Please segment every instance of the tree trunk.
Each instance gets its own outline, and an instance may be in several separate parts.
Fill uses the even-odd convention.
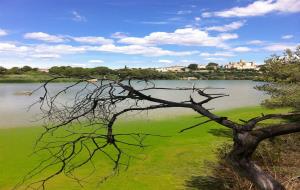
[[[254,184],[258,189],[263,190],[285,190],[284,186],[282,185],[275,179],[270,175],[265,172],[257,165],[252,161],[251,162],[251,157],[255,150],[259,142],[258,138],[252,135],[248,132],[243,132],[235,134],[234,139],[234,146],[232,151],[228,154],[227,160],[232,167],[240,176],[246,178]]]

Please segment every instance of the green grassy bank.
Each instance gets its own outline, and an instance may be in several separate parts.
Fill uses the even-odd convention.
[[[95,157],[94,162],[97,169],[87,180],[83,180],[83,188],[72,180],[61,175],[52,180],[48,184],[48,189],[53,190],[99,189],[110,190],[140,190],[187,189],[187,181],[193,176],[204,175],[210,172],[202,168],[206,159],[212,161],[215,159],[214,150],[223,143],[231,140],[225,134],[229,133],[225,128],[214,123],[208,123],[200,127],[181,133],[177,133],[181,129],[190,126],[204,119],[199,119],[195,115],[178,117],[173,119],[164,119],[152,121],[119,121],[116,127],[122,132],[134,131],[171,136],[169,137],[148,137],[146,144],[149,145],[145,150],[138,150],[131,151],[139,159],[132,159],[128,171],[122,171],[117,175],[100,184],[96,183],[104,176],[109,175],[111,171],[112,163],[101,155]],[[35,140],[42,129],[37,127],[21,128],[0,129],[0,190],[7,190],[12,188],[29,170],[35,166],[41,158],[38,156],[30,156]],[[287,109],[277,110],[269,110],[259,107],[251,107],[231,110],[220,112],[221,116],[226,116],[234,120],[250,118],[265,113],[283,112]],[[82,168],[78,171],[78,175],[86,175],[90,171],[91,167],[87,166]]]

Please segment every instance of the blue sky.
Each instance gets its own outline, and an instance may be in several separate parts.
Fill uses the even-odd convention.
[[[209,62],[216,62],[222,64],[241,59],[249,61],[254,61],[260,64],[271,54],[282,52],[286,48],[294,49],[300,43],[300,0],[294,0],[163,0],[153,0],[149,1],[139,0],[14,0],[0,0],[0,65],[6,67],[29,65],[34,67],[47,68],[56,65],[65,65],[87,67],[107,66],[113,68],[120,68],[126,65],[130,67],[160,67],[174,65],[187,65],[191,63],[205,64]]]

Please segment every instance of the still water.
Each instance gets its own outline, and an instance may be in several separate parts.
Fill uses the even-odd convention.
[[[207,108],[213,108],[216,110],[221,110],[249,106],[259,105],[260,102],[268,96],[254,89],[254,86],[258,85],[261,83],[252,81],[208,80],[193,81],[177,80],[156,80],[155,83],[157,87],[202,87],[225,88],[221,90],[214,90],[214,92],[219,92],[228,94],[229,96],[215,100],[206,105]],[[0,128],[16,127],[38,125],[40,121],[36,121],[39,117],[40,112],[37,106],[32,108],[28,112],[28,107],[33,103],[38,100],[41,94],[38,93],[30,96],[26,95],[22,95],[22,92],[32,91],[42,84],[30,83],[27,84],[0,84]],[[156,110],[146,114],[133,114],[126,118],[148,119],[152,119],[164,117],[174,117],[180,115],[194,113],[190,110],[178,108],[175,109],[161,110]],[[151,96],[156,97],[163,98],[175,101],[188,100],[190,92],[172,92],[160,90],[155,91],[151,91]],[[71,83],[55,83],[49,85],[49,90],[54,92]],[[75,88],[68,97],[70,97],[75,94],[76,90]]]

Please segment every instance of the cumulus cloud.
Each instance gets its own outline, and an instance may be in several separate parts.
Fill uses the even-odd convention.
[[[180,60],[179,63],[187,64],[188,63],[196,63],[198,61],[194,60]]]
[[[62,44],[56,45],[50,45],[40,44],[42,45],[38,45],[34,46],[32,51],[36,53],[41,53],[58,54],[71,54],[82,53],[87,51],[87,48],[84,46],[75,46]]]
[[[79,53],[94,52],[104,52],[117,53],[131,55],[156,56],[183,56],[192,55],[200,52],[197,51],[175,51],[167,50],[157,47],[145,46],[137,45],[117,46],[113,44],[108,44],[97,46],[75,46],[63,44],[53,45],[44,44],[32,45],[24,45],[20,46],[10,43],[0,43],[0,53],[7,53],[15,55],[17,54],[21,54],[25,56],[36,57],[36,58],[41,57],[51,57],[48,55],[54,55],[56,56],[50,56],[54,58],[57,57],[56,55],[77,54]]]
[[[235,21],[237,22],[232,22],[232,23],[221,26],[216,26],[206,27],[205,30],[210,31],[214,31],[223,32],[235,30],[241,28],[245,23],[245,21]]]
[[[84,16],[80,15],[77,11],[72,11],[73,18],[72,19],[73,21],[80,22],[86,22],[87,20]]]
[[[39,40],[47,42],[51,42],[56,43],[64,42],[66,39],[63,38],[65,37],[55,35],[51,35],[43,32],[33,32],[31,33],[26,33],[24,36],[25,39]]]
[[[112,34],[111,37],[113,38],[120,39],[128,37],[128,34],[123,32],[116,32]]]
[[[252,40],[246,43],[250,44],[255,45],[263,44],[264,42],[265,41],[257,40]]]
[[[104,45],[97,47],[89,47],[89,50],[96,51],[108,52],[115,53],[119,53],[131,55],[135,55],[154,56],[184,56],[191,55],[199,52],[195,51],[175,51],[165,50],[161,48],[157,47],[153,47],[137,45],[119,46],[117,46],[113,44],[106,44],[108,45]]]
[[[101,60],[97,60],[99,59],[95,60],[90,60],[87,62],[92,63],[103,63],[105,61]]]
[[[209,57],[205,58],[205,60],[210,61],[224,61],[225,59],[224,58],[214,57]]]
[[[210,17],[214,16],[219,17],[244,17],[257,16],[261,16],[269,13],[276,12],[287,13],[291,13],[300,12],[300,1],[298,0],[258,0],[244,7],[235,7],[222,11],[210,12],[206,12],[202,13],[203,18],[204,17]]]
[[[247,52],[251,51],[251,49],[247,47],[240,46],[240,47],[233,48],[233,51],[240,52]]]
[[[237,39],[239,36],[237,34],[229,33],[221,33],[218,37],[224,41],[227,40],[233,39]]]
[[[178,16],[179,15],[183,15],[190,14],[192,13],[192,10],[179,10],[181,11],[177,11]]]
[[[147,36],[143,37],[129,37],[121,39],[117,42],[128,44],[148,46],[168,44],[178,45],[191,46],[209,46],[220,47],[224,47],[227,45],[223,42],[230,39],[234,39],[238,38],[238,34],[223,33],[217,36],[209,36],[209,34],[205,31],[199,30],[201,29],[191,28],[184,28],[182,29],[178,29],[173,32],[170,33],[166,32],[155,32],[151,33]]]
[[[195,17],[194,20],[196,21],[200,21],[201,19],[201,17]]]
[[[91,44],[110,44],[114,42],[113,40],[104,38],[104,37],[88,36],[84,37],[72,37],[73,40],[77,42]]]
[[[0,28],[0,36],[4,36],[8,34],[9,33],[5,30]]]
[[[115,42],[111,39],[108,39],[103,37],[97,36],[88,36],[74,37],[66,35],[53,35],[42,32],[31,32],[33,33],[28,33],[24,34],[24,38],[27,39],[38,40],[46,42],[59,43],[68,41],[72,40],[76,42],[90,44],[95,44],[99,45],[108,44],[114,43]]]
[[[282,36],[282,39],[290,39],[294,37],[293,35],[286,35]]]
[[[169,64],[174,62],[171,60],[162,59],[157,61],[160,63],[164,63]]]
[[[9,52],[19,53],[26,52],[30,50],[30,48],[26,46],[18,46],[12,43],[4,43],[0,42],[0,52],[4,52],[11,53]]]
[[[266,46],[262,49],[273,52],[281,52],[287,49],[291,49],[292,50],[296,49],[297,45],[298,44],[273,44]]]
[[[205,53],[201,53],[200,56],[205,57],[219,56],[222,57],[231,57],[236,56],[231,52],[219,52],[211,53],[203,52]]]
[[[35,58],[50,59],[58,58],[62,57],[58,54],[35,54],[31,55],[31,57]]]

